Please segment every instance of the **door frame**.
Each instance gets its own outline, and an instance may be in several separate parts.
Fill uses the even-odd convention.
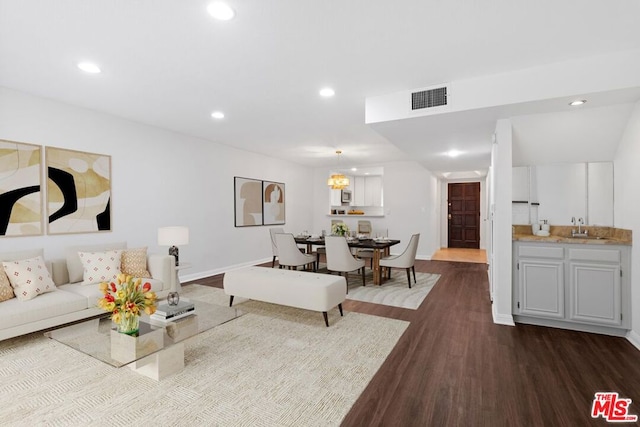
[[[480,221],[479,225],[480,229],[480,249],[486,249],[486,222],[488,218],[486,194],[487,188],[486,184],[487,180],[486,177],[474,179],[464,179],[440,180],[441,192],[441,216],[440,214],[441,220],[440,247],[444,248],[448,248],[448,183],[463,183],[480,182]]]

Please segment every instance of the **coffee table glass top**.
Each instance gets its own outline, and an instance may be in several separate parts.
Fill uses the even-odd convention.
[[[195,305],[195,314],[170,322],[157,322],[144,315],[140,319],[140,329],[137,337],[133,337],[119,333],[115,330],[115,326],[109,317],[95,318],[47,332],[46,336],[115,367],[120,367],[128,364],[172,346],[177,343],[232,320],[244,314],[241,310],[192,300]]]

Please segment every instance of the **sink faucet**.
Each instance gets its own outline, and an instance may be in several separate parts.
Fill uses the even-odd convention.
[[[574,228],[571,232],[572,233],[572,237],[579,236],[587,236],[589,231],[585,229],[584,232],[581,227],[585,224],[583,218],[580,218],[576,221],[575,217],[571,217],[571,221],[574,226],[578,226],[577,232]]]

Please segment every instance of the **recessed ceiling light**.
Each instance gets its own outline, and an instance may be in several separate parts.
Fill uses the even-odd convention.
[[[327,87],[320,90],[319,93],[322,97],[331,97],[335,95],[335,91],[331,88]]]
[[[351,171],[355,171],[353,172],[357,171],[357,168],[353,167],[355,168],[351,168]]]
[[[446,155],[453,158],[459,156],[463,152],[453,149],[446,153]]]
[[[97,74],[101,72],[101,70],[96,64],[88,62],[81,62],[77,64],[78,68],[85,72],[93,74]]]
[[[227,21],[233,19],[235,15],[235,11],[229,6],[223,2],[217,1],[210,4],[207,8],[209,14],[213,17],[218,20]]]
[[[584,100],[575,100],[571,102],[568,104],[571,106],[579,106],[584,104],[588,101]]]
[[[224,113],[219,111],[216,111],[211,114],[211,116],[212,118],[217,119],[223,119],[225,117]]]

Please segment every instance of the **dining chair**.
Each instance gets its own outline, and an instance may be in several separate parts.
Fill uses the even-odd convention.
[[[276,234],[280,234],[284,233],[284,229],[280,227],[269,228],[270,233],[272,250],[273,257],[272,262],[272,268],[276,267],[275,266],[275,261],[278,256],[278,250],[275,237]]]
[[[385,257],[381,259],[379,264],[381,268],[384,267],[390,270],[392,268],[402,268],[406,269],[409,288],[411,288],[410,275],[410,270],[414,271],[413,272],[414,283],[417,283],[415,273],[415,267],[414,267],[417,250],[420,234],[413,234],[404,252],[399,255]]]
[[[359,238],[363,234],[366,238],[371,238],[372,230],[371,221],[367,220],[358,220],[357,227],[357,233]],[[373,268],[373,258],[374,254],[373,249],[356,249],[356,256],[361,259],[369,259],[370,261],[371,268]]]
[[[342,277],[342,273],[345,273],[347,284],[347,292],[348,290],[348,272],[359,270],[361,271],[363,287],[365,284],[365,262],[362,260],[356,259],[352,254],[345,238],[341,236],[326,236],[325,241],[327,268],[328,272],[338,272]]]
[[[298,266],[304,266],[305,268],[309,265],[313,265],[313,270],[317,271],[316,263],[316,259],[315,255],[302,253],[296,243],[293,234],[289,233],[280,233],[275,235],[279,262],[280,267],[289,267],[289,269],[295,268],[296,270]]]

